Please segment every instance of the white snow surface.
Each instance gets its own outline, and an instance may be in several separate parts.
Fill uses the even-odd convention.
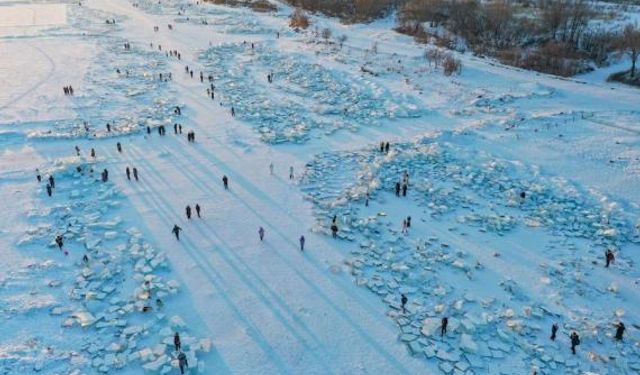
[[[314,15],[311,30],[296,32],[287,27],[291,8],[278,3],[279,12],[269,13],[177,0],[0,1],[0,226],[0,373],[89,374],[179,374],[172,334],[179,331],[191,374],[282,374],[529,374],[637,374],[640,369],[640,255],[640,90],[604,82],[603,71],[568,80],[504,66],[491,60],[461,54],[462,74],[446,77],[422,58],[424,47],[392,31],[391,18],[365,25],[348,25]],[[314,34],[325,27],[348,38],[342,48]],[[569,334],[576,330],[582,339],[575,356],[570,352]],[[624,341],[614,341],[615,325],[622,320],[627,328]],[[185,218],[185,206],[202,206],[202,217]],[[395,196],[395,182],[403,184],[407,173],[407,196]],[[604,251],[611,247],[617,260],[605,269]],[[449,317],[448,332],[441,337],[440,324],[443,316]],[[560,326],[556,342],[549,339],[552,322]],[[45,192],[49,176],[56,178],[51,198]],[[126,167],[137,169],[139,180],[125,176]],[[170,231],[175,223],[182,228],[179,242]],[[401,223],[410,215],[411,227],[403,234]],[[390,142],[390,152],[379,151],[380,141]],[[62,86],[73,85],[74,95],[63,95]],[[333,217],[339,230],[334,240],[330,229]],[[60,251],[53,240],[58,234],[65,239]],[[305,235],[305,250],[300,251],[299,236]],[[258,237],[259,226],[267,232],[263,242]],[[100,173],[106,169],[110,178],[102,183]],[[403,312],[401,293],[409,299]],[[194,130],[196,142],[185,139]]]

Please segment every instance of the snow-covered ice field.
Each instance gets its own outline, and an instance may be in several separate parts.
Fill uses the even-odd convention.
[[[173,335],[179,331],[191,373],[396,374],[636,374],[640,372],[640,205],[640,90],[604,82],[600,73],[567,80],[508,67],[464,54],[462,74],[446,77],[422,58],[424,47],[392,31],[391,18],[365,25],[342,25],[335,20],[314,16],[312,29],[298,33],[288,28],[289,7],[272,14],[179,0],[0,1],[0,295],[0,374],[179,374]],[[343,47],[313,35],[316,26],[347,37]],[[613,340],[618,321],[627,325],[623,342]],[[202,207],[201,217],[185,218],[185,206]],[[576,330],[582,342],[572,355],[569,334]],[[617,260],[605,269],[604,250],[613,249]],[[449,317],[448,333],[440,335],[441,317]],[[560,325],[556,342],[549,339],[552,323]],[[395,194],[396,183],[407,184],[406,196]],[[171,231],[175,224],[182,228],[179,242]],[[126,168],[135,168],[139,178],[127,177]],[[72,85],[75,95],[64,95],[62,87]],[[404,232],[401,223],[411,216],[411,226]],[[267,232],[263,242],[257,237],[260,226]],[[299,236],[305,235],[305,250],[300,251]],[[49,175],[56,183],[48,197]],[[331,238],[333,217],[339,232]],[[389,151],[380,150],[380,142],[389,142]],[[400,300],[403,293],[408,299],[404,312]],[[60,250],[54,240],[59,235],[64,243]],[[196,142],[185,139],[193,130]]]

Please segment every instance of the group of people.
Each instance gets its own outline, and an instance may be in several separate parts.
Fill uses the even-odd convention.
[[[192,210],[190,205],[187,205],[185,209],[186,216],[188,220],[190,220],[192,216]],[[199,204],[195,204],[195,211],[198,218],[201,218],[201,208]]]
[[[128,165],[125,170],[126,175],[128,180],[131,180],[131,175],[133,174],[135,181],[139,181],[138,171],[136,167],[130,168]]]
[[[409,176],[407,171],[404,171],[400,181],[397,181],[395,185],[395,194],[398,198],[399,197],[401,196],[406,197],[409,184]]]
[[[63,89],[64,95],[68,95],[73,96],[74,94],[74,90],[72,86],[70,85],[68,86],[64,86]]]
[[[183,373],[184,375],[185,368],[189,368],[186,354],[182,351],[181,340],[179,335],[177,331],[174,336],[174,344],[175,350],[178,354],[177,357],[178,361],[178,365],[182,375]]]

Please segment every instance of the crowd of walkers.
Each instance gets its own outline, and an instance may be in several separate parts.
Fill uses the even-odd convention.
[[[74,90],[72,86],[70,85],[68,86],[64,86],[63,89],[64,95],[73,96],[74,94]]]

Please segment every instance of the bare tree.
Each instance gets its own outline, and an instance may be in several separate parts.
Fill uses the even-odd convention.
[[[636,25],[628,24],[625,28],[620,39],[619,46],[619,50],[624,53],[628,54],[631,60],[631,64],[630,74],[632,78],[635,77],[636,68],[636,64],[640,53],[640,28]]]

